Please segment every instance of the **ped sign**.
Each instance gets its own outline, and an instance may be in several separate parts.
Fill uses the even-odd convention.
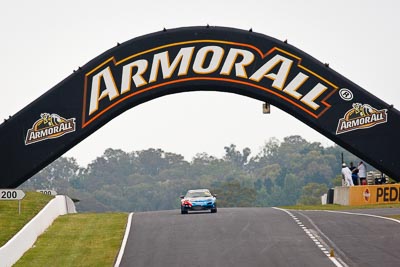
[[[389,202],[399,202],[400,200],[399,195],[400,197],[399,190],[400,188],[397,186],[391,186],[389,187],[378,187],[377,190],[376,198],[376,202],[384,202],[382,203]]]
[[[354,205],[377,204],[387,204],[400,203],[400,184],[384,184],[382,185],[356,186],[348,187],[349,197],[349,205]]]
[[[0,200],[20,200],[24,198],[25,197],[25,193],[21,190],[4,189],[0,189]]]

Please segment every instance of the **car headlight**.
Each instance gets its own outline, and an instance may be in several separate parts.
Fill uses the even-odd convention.
[[[182,200],[181,203],[182,206],[192,206],[192,203],[188,200]]]

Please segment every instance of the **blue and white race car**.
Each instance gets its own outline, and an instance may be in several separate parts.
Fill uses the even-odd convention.
[[[194,211],[211,210],[211,213],[216,213],[217,211],[216,196],[211,194],[209,190],[207,189],[198,189],[194,190],[188,190],[185,196],[181,196],[181,214],[188,214],[188,211]]]

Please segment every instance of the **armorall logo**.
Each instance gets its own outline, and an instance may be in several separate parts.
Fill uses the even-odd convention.
[[[124,101],[143,93],[148,93],[164,86],[195,81],[211,81],[223,84],[229,89],[229,83],[237,85],[248,86],[267,92],[280,101],[285,101],[307,115],[317,119],[325,113],[331,106],[327,101],[336,91],[338,87],[320,75],[302,65],[302,59],[296,55],[278,47],[269,48],[265,51],[250,44],[231,42],[219,40],[193,40],[168,44],[143,51],[118,59],[113,56],[85,74],[82,129]]]
[[[25,145],[27,145],[48,139],[52,139],[60,137],[68,133],[74,132],[76,128],[75,118],[66,119],[56,114],[43,113],[39,116],[42,117],[34,123],[31,129],[28,130],[25,141]]]
[[[353,103],[352,106],[353,108],[346,112],[343,118],[339,120],[336,132],[336,134],[340,134],[348,132],[359,129],[364,129],[373,127],[379,124],[386,123],[387,121],[387,109],[378,110],[367,104]]]

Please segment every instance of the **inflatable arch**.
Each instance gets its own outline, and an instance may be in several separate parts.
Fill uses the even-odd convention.
[[[399,154],[400,112],[353,83],[304,52],[286,43],[258,33],[230,28],[204,26],[181,28],[163,31],[132,39],[109,50],[90,61],[29,105],[0,125],[0,161],[1,167],[0,188],[13,188],[19,185],[108,122],[126,110],[150,100],[169,94],[192,91],[216,91],[232,93],[250,97],[274,105],[295,117],[333,141],[395,179],[400,181],[400,164]]]

